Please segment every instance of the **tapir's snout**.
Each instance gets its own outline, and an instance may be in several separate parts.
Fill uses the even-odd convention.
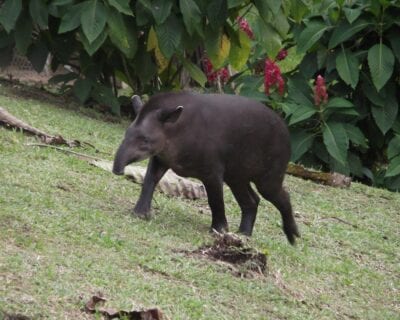
[[[124,173],[124,169],[126,165],[125,157],[126,153],[124,150],[125,148],[121,145],[118,150],[115,156],[113,166],[112,172],[117,175],[123,175]]]

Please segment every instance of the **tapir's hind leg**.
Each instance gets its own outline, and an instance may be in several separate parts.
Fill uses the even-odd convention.
[[[260,179],[255,182],[257,189],[263,197],[274,205],[280,212],[282,217],[283,227],[284,232],[286,235],[288,240],[291,244],[295,244],[295,237],[300,237],[300,234],[293,216],[291,203],[289,195],[283,188],[281,181],[275,182],[269,177],[264,179]]]
[[[240,222],[239,232],[248,236],[251,236],[253,228],[256,218],[258,205],[260,200],[259,196],[255,193],[251,186],[249,182],[241,183],[231,183],[227,182],[227,183],[231,189],[233,194],[241,209],[242,213],[241,224]]]

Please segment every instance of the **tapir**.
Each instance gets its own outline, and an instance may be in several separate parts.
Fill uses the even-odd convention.
[[[291,244],[295,244],[295,238],[300,236],[293,214],[289,195],[283,187],[284,176],[290,156],[290,143],[288,130],[283,120],[274,111],[257,101],[242,96],[222,94],[203,94],[188,92],[154,94],[145,105],[138,96],[132,96],[132,104],[136,115],[135,119],[126,131],[125,136],[116,153],[113,165],[113,173],[121,175],[128,164],[150,158],[140,196],[132,212],[140,217],[150,218],[151,203],[155,187],[167,170],[171,169],[180,176],[197,178],[204,184],[212,216],[211,228],[219,232],[229,231],[224,208],[223,187],[224,182],[228,185],[241,209],[240,233],[251,237],[256,217],[260,198],[252,188],[252,182],[260,194],[280,211],[284,233]]]

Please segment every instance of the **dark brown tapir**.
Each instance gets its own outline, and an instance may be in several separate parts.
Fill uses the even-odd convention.
[[[113,169],[114,174],[122,175],[124,171],[124,167],[133,162],[150,158],[140,197],[134,209],[134,213],[141,217],[149,218],[152,198],[155,187],[166,171],[171,169],[180,176],[197,178],[204,183],[212,213],[211,228],[220,232],[229,230],[225,214],[223,194],[223,181],[229,186],[241,209],[242,214],[239,232],[251,236],[260,199],[251,186],[252,181],[260,194],[280,211],[283,223],[283,229],[290,243],[295,244],[295,238],[300,236],[293,214],[289,196],[282,185],[290,154],[290,147],[288,130],[282,119],[270,109],[258,102],[241,96],[218,94],[201,94],[186,92],[166,93],[154,95],[144,106],[138,96],[132,97],[132,104],[137,115],[134,121],[129,127],[115,157]]]

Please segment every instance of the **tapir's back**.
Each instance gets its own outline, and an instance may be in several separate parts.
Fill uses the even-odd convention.
[[[184,109],[180,118],[176,134],[180,136],[175,144],[187,156],[189,148],[192,156],[191,162],[196,161],[210,162],[215,161],[224,161],[225,170],[233,172],[235,175],[241,173],[248,175],[258,175],[266,170],[280,173],[285,171],[290,155],[289,133],[285,124],[279,115],[258,101],[239,96],[219,94],[198,94],[186,92],[165,94],[160,100],[164,104],[182,105]]]

